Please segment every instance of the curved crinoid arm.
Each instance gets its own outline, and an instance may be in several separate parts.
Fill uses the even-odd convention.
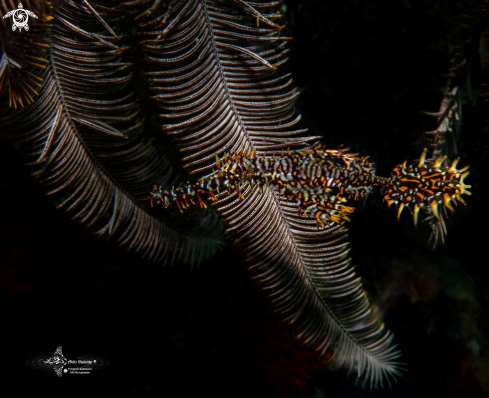
[[[462,98],[464,85],[470,103],[472,94],[470,84],[471,54],[471,43],[474,33],[482,15],[487,7],[487,0],[477,0],[469,2],[463,2],[463,8],[458,21],[454,21],[450,27],[450,34],[453,38],[453,45],[455,50],[450,61],[450,66],[445,76],[446,78],[445,88],[438,112],[422,112],[426,115],[436,117],[437,121],[436,129],[426,132],[428,143],[432,149],[430,160],[434,160],[445,155],[451,160],[457,153],[457,143],[461,124],[462,112]],[[466,83],[460,84],[463,76],[466,75]]]
[[[148,62],[156,100],[161,110],[162,128],[181,145],[184,165],[198,178],[210,176],[216,154],[253,152],[257,154],[255,165],[262,171],[258,178],[249,178],[251,171],[245,167],[239,178],[249,182],[228,193],[224,190],[215,195],[217,199],[213,206],[226,222],[230,233],[245,252],[255,278],[269,294],[274,309],[294,331],[299,341],[313,347],[322,354],[334,349],[334,354],[330,361],[356,371],[358,377],[374,387],[393,380],[401,372],[397,360],[399,354],[392,342],[392,337],[373,315],[359,278],[355,273],[350,258],[345,223],[328,225],[318,230],[316,219],[298,216],[298,206],[288,191],[305,194],[320,171],[318,178],[327,184],[320,189],[331,189],[328,184],[339,183],[349,175],[362,177],[361,170],[349,168],[347,156],[323,154],[332,165],[328,170],[312,162],[304,163],[305,169],[290,170],[295,158],[304,160],[314,154],[306,145],[319,137],[302,137],[303,130],[296,127],[300,119],[293,107],[299,93],[288,74],[280,73],[280,66],[288,60],[287,38],[278,23],[281,13],[272,11],[276,3],[266,0],[173,0],[158,3],[146,20],[142,19],[139,33],[144,34],[143,48]],[[305,155],[295,154],[272,157],[273,153],[288,149],[302,147]],[[354,196],[359,192],[346,192]]]
[[[454,51],[446,78],[445,88],[438,112],[434,113],[422,112],[428,115],[438,118],[436,128],[425,133],[428,139],[428,144],[431,148],[431,153],[428,157],[427,163],[435,163],[440,158],[447,156],[447,163],[457,155],[457,143],[459,136],[462,117],[463,90],[465,86],[467,98],[472,102],[471,86],[470,82],[472,54],[469,54],[473,34],[478,31],[477,26],[481,16],[487,8],[487,0],[476,0],[471,2],[464,2],[463,7],[459,21],[455,22],[450,28],[450,34],[454,39]],[[429,222],[433,231],[430,239],[434,236],[435,247],[439,241],[444,242],[444,235],[446,235],[446,228],[444,220],[445,210],[437,215],[428,207],[424,207],[423,211],[427,216],[424,220]],[[461,85],[461,77],[466,74],[466,82]]]
[[[52,26],[53,13],[63,4],[64,0],[39,0],[35,1],[29,0],[22,1],[25,9],[33,19],[29,20],[30,28],[28,36],[17,31],[12,31],[13,18],[8,18],[17,7],[18,2],[9,2],[5,0],[0,0],[0,99],[5,93],[9,107],[17,108],[32,104],[39,93],[42,85],[41,73],[46,67],[46,57],[49,40],[49,33]]]
[[[470,195],[468,189],[472,186],[464,184],[464,178],[469,174],[467,166],[459,170],[457,169],[458,157],[449,167],[444,164],[446,157],[437,158],[434,162],[426,160],[426,148],[417,163],[407,166],[405,162],[395,167],[392,173],[383,199],[389,206],[396,204],[399,218],[404,208],[410,209],[413,215],[414,225],[417,225],[419,211],[424,209],[431,213],[426,220],[430,220],[437,225],[432,224],[433,232],[435,236],[435,246],[440,237],[443,242],[446,228],[443,216],[448,208],[451,212],[455,211],[452,205],[456,205],[456,200],[466,205],[461,195],[465,194]]]
[[[122,25],[127,21],[112,2],[97,1],[97,12],[93,7],[94,1],[70,1],[53,15],[52,30],[46,55],[46,66],[40,77],[42,88],[31,106],[11,111],[2,123],[21,149],[31,158],[35,176],[48,190],[48,194],[59,197],[59,208],[65,209],[87,226],[99,226],[97,235],[113,239],[150,260],[168,264],[178,261],[194,265],[211,256],[220,245],[222,224],[214,212],[205,211],[182,215],[169,212],[160,215],[148,207],[148,187],[155,183],[170,187],[178,183],[178,178],[169,161],[151,139],[145,138],[145,128],[149,126],[141,116],[139,102],[133,89],[132,65],[122,39]]]

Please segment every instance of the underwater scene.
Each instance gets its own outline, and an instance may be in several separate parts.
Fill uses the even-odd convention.
[[[0,0],[0,299],[3,391],[19,397],[51,391],[68,396],[334,398],[369,397],[489,397],[489,210],[489,2],[485,0],[332,1],[328,0],[24,0]]]

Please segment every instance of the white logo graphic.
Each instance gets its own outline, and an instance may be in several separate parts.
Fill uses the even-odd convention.
[[[89,374],[94,370],[99,370],[108,366],[109,362],[104,358],[91,355],[84,355],[80,356],[75,360],[67,360],[62,353],[62,348],[60,345],[53,355],[44,355],[32,358],[26,361],[26,365],[36,370],[49,371],[55,371],[58,376],[61,377],[63,373],[71,375],[84,375]]]
[[[15,31],[18,27],[20,32],[23,28],[27,31],[29,30],[28,21],[28,17],[30,16],[37,19],[39,18],[32,12],[28,10],[23,10],[23,6],[20,2],[17,9],[9,12],[3,17],[4,19],[12,16],[13,21],[12,30]]]
[[[68,362],[65,358],[62,353],[62,346],[58,347],[54,355],[54,356],[51,357],[44,361],[44,363],[53,367],[59,377],[61,377],[63,368]]]

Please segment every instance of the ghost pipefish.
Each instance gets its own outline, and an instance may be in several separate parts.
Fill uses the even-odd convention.
[[[203,195],[207,195],[213,201],[217,200],[215,194],[225,190],[230,193],[233,188],[241,198],[245,199],[243,193],[248,185],[253,190],[268,187],[278,190],[279,198],[283,196],[297,205],[299,215],[316,219],[318,227],[325,227],[332,224],[350,220],[349,215],[355,209],[348,204],[369,194],[376,186],[386,188],[383,200],[389,205],[396,204],[398,221],[404,208],[410,209],[413,216],[414,225],[417,225],[419,211],[423,208],[440,222],[442,218],[440,207],[454,211],[452,204],[456,204],[456,199],[465,205],[461,195],[470,193],[463,180],[468,174],[468,166],[457,171],[458,158],[450,165],[445,165],[446,156],[430,162],[426,160],[426,148],[416,163],[408,166],[405,162],[396,166],[388,178],[376,176],[374,163],[367,162],[368,157],[357,157],[358,154],[347,153],[348,149],[329,150],[320,145],[315,147],[277,154],[257,156],[256,151],[227,153],[221,160],[216,154],[216,170],[211,174],[183,187],[166,190],[156,186],[151,194],[151,205],[160,204],[166,207],[175,201],[180,211],[197,202],[202,207],[206,207]]]

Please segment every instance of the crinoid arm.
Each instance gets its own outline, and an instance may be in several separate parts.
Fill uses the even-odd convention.
[[[360,379],[375,387],[391,381],[401,372],[397,360],[399,353],[381,322],[375,318],[351,261],[346,225],[333,222],[319,229],[314,218],[299,216],[297,198],[293,195],[312,193],[356,198],[368,193],[373,182],[366,179],[362,165],[366,161],[340,150],[324,150],[307,147],[321,137],[304,136],[305,130],[295,127],[300,120],[293,106],[299,93],[288,73],[283,73],[280,66],[287,61],[289,37],[284,36],[280,25],[281,13],[272,9],[278,2],[258,1],[173,0],[164,3],[141,22],[139,33],[144,35],[143,50],[151,69],[146,73],[152,80],[153,97],[161,110],[162,130],[172,138],[184,153],[182,160],[191,175],[205,180],[204,186],[220,180],[214,159],[233,158],[233,164],[227,176],[230,187],[225,184],[211,191],[218,198],[212,205],[225,221],[228,232],[243,250],[253,277],[269,295],[273,308],[292,330],[300,342],[314,348],[322,355],[331,349],[335,351],[330,361],[355,371]],[[254,153],[251,159],[237,157],[246,154]],[[170,203],[173,197],[162,191]]]

